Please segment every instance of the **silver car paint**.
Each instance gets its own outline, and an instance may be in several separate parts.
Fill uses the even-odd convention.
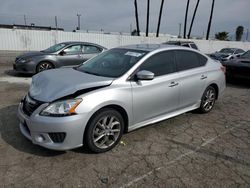
[[[106,86],[110,85],[114,79],[111,78],[96,76],[77,71],[73,69],[69,68],[60,69],[50,70],[44,71],[32,77],[32,81],[29,93],[31,97],[39,101],[47,102],[51,102],[62,97],[69,95],[81,90],[93,87]]]
[[[220,96],[225,89],[225,74],[220,70],[221,64],[214,61],[209,58],[207,63],[204,67],[197,68],[157,77],[150,81],[134,81],[129,79],[141,64],[149,57],[161,51],[170,50],[176,50],[180,49],[193,51],[201,53],[195,50],[173,46],[169,46],[165,48],[161,47],[151,51],[129,70],[129,71],[119,78],[113,80],[112,85],[83,94],[76,98],[83,98],[83,102],[77,107],[76,111],[79,115],[67,117],[43,117],[39,115],[40,111],[49,103],[41,105],[29,118],[22,112],[22,102],[19,106],[18,112],[20,120],[20,126],[23,133],[22,122],[26,122],[31,131],[31,138],[32,142],[47,148],[58,150],[63,150],[78,147],[82,145],[84,132],[87,124],[92,115],[102,108],[107,106],[114,105],[121,107],[127,113],[128,119],[128,131],[172,117],[200,107],[201,97],[206,87],[212,84],[217,84]],[[50,131],[58,132],[62,131],[67,132],[66,140],[60,144],[56,144],[49,140],[43,143],[39,143],[33,138],[37,134],[45,134]],[[63,88],[58,89],[51,86],[50,91],[46,89],[47,92],[62,93],[66,94]],[[51,102],[51,98],[45,100]],[[90,82],[88,86],[92,86]]]

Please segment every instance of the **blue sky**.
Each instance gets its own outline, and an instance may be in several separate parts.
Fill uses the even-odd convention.
[[[64,30],[72,31],[77,25],[77,13],[81,13],[81,28],[85,30],[98,30],[124,32],[130,32],[130,25],[135,29],[134,7],[133,0],[59,0],[21,0],[1,0],[0,13],[0,23],[11,24],[23,24],[24,22],[23,16],[25,13],[27,20],[27,24],[34,23],[37,25],[54,26],[54,16],[58,16],[58,26],[66,29]],[[215,2],[214,17],[211,29],[211,36],[216,32],[223,31],[227,31],[231,33],[235,33],[235,29],[239,24],[250,30],[250,15],[249,11],[250,5],[250,0],[216,0]],[[179,23],[182,23],[182,29],[184,19],[186,0],[165,0],[165,4],[163,8],[162,23],[160,31],[163,33],[178,34]],[[193,34],[201,36],[206,32],[212,0],[200,0],[200,4],[193,28]],[[159,11],[161,0],[151,0],[150,19],[150,32],[155,32],[156,30]],[[145,31],[146,19],[146,6],[147,0],[138,0],[138,4],[140,21],[140,25],[141,31]],[[190,7],[188,23],[188,29],[190,23],[191,17],[197,0],[190,0]]]

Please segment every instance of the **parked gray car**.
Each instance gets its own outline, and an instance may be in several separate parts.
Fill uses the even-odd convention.
[[[33,76],[31,86],[28,93],[21,102],[18,108],[18,116],[20,120],[20,129],[23,135],[29,139],[35,144],[51,149],[58,150],[67,150],[85,145],[93,152],[104,152],[110,150],[118,143],[123,133],[173,117],[191,110],[198,109],[203,113],[209,112],[213,107],[217,98],[222,95],[225,88],[225,79],[224,68],[219,62],[215,61],[198,51],[190,48],[176,46],[144,44],[146,45],[134,45],[116,48],[107,51],[89,60],[83,64],[75,68],[67,68],[45,71]]]
[[[63,42],[65,43],[60,43],[53,46],[47,49],[42,51],[32,52],[26,53],[17,57],[13,65],[13,69],[18,72],[23,73],[29,73],[34,74],[45,70],[62,67],[63,66],[73,66],[78,65],[89,59],[106,50],[106,48],[99,45],[90,43],[82,42]]]
[[[240,55],[242,55],[245,51],[241,49],[237,48],[224,48],[222,49],[218,52],[213,53],[209,55],[212,58],[216,60],[218,60],[222,62],[234,59],[238,57],[240,57]]]

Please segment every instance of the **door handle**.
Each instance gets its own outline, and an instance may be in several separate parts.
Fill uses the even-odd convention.
[[[203,75],[201,75],[201,80],[203,80],[207,78],[207,76]]]
[[[178,85],[180,83],[172,82],[171,82],[169,86],[170,87],[174,87]]]

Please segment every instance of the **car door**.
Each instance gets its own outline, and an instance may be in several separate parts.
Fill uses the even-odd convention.
[[[207,59],[206,57],[202,55],[192,51],[186,50],[175,50],[176,58],[177,69],[179,72],[179,78],[178,82],[180,87],[180,104],[179,108],[184,108],[189,107],[193,105],[198,104],[200,100],[205,89],[207,77],[208,77],[207,72],[205,66]]]
[[[138,70],[145,70],[153,72],[155,75],[154,79],[149,81],[136,81],[132,80],[131,82],[133,98],[133,106],[134,122],[135,124],[173,111],[178,107],[179,99],[179,86],[176,81],[178,78],[178,74],[176,70],[175,60],[173,51],[164,51],[166,52],[161,52],[154,55],[149,58],[140,66]]]
[[[93,57],[97,55],[103,51],[104,50],[96,46],[92,45],[83,45],[82,50],[81,59],[82,57],[82,62],[84,62]]]
[[[68,47],[67,47],[58,54],[57,58],[59,65],[64,66],[72,66],[81,64],[83,60],[82,59],[81,55],[82,51],[82,45],[80,44],[74,44],[76,45],[72,45]]]

